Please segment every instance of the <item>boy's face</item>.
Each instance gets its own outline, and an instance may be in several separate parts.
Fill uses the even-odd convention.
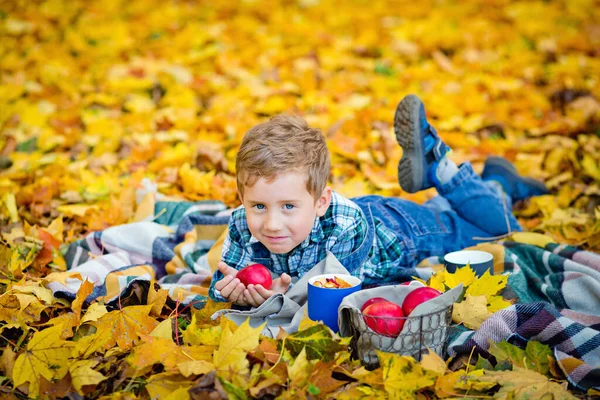
[[[253,186],[245,186],[242,202],[245,207],[249,229],[253,236],[264,245],[271,252],[277,254],[284,254],[289,252],[306,239],[312,230],[315,219],[324,215],[330,203],[331,197],[331,188],[326,187],[321,195],[316,201],[306,188],[307,173],[298,171],[291,171],[278,174],[273,181],[269,182],[260,177]]]

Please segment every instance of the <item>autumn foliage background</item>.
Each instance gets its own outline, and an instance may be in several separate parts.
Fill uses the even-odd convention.
[[[257,330],[208,321],[209,309],[193,315],[169,304],[159,290],[149,303],[88,316],[89,308],[82,309],[85,289],[73,305],[53,298],[43,286],[43,276],[67,268],[60,250],[88,233],[133,221],[137,210],[135,189],[148,177],[167,198],[186,200],[216,199],[237,207],[233,158],[247,128],[277,113],[297,113],[325,132],[332,155],[331,184],[346,197],[373,193],[425,201],[434,191],[408,195],[397,186],[396,167],[401,154],[391,126],[395,106],[406,93],[417,93],[425,103],[431,121],[454,151],[455,162],[471,161],[479,171],[487,155],[502,155],[514,162],[521,173],[544,180],[553,193],[516,205],[515,212],[527,230],[544,233],[557,241],[597,251],[600,247],[600,32],[597,3],[588,0],[560,1],[345,1],[310,0],[250,1],[28,1],[6,0],[0,3],[0,270],[3,294],[0,298],[2,398],[43,395],[52,398],[74,393],[91,398],[114,392],[125,398],[217,392],[239,397],[267,395],[333,397],[372,395],[367,389],[386,391],[385,379],[394,368],[369,373],[350,361],[342,343],[317,324],[299,343],[310,343],[322,357],[320,362],[292,340],[259,338]],[[169,333],[162,336],[147,336],[161,323]],[[335,370],[351,380],[335,380],[329,370]],[[119,326],[121,335],[113,335],[113,326]],[[154,359],[156,354],[168,354],[167,359]],[[171,326],[179,344],[170,339]]]

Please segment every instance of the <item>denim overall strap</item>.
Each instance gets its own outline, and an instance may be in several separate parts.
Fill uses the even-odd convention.
[[[252,250],[252,256],[251,258],[254,263],[258,263],[263,265],[270,269],[273,265],[273,261],[271,259],[271,254],[269,250],[260,242],[255,243],[251,244]]]
[[[363,241],[356,250],[346,257],[340,260],[341,264],[351,273],[362,266],[367,260],[373,245],[375,233],[373,215],[369,204],[358,204],[365,215],[368,226],[367,233]]]

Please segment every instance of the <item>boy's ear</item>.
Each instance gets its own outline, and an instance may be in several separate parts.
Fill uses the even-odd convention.
[[[327,186],[326,186],[323,191],[316,203],[316,208],[317,214],[319,217],[323,216],[326,212],[331,202],[332,191],[331,187]]]

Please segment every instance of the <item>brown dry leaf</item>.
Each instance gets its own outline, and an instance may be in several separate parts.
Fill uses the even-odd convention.
[[[335,379],[332,374],[336,366],[336,361],[323,362],[319,360],[314,365],[311,376],[309,379],[311,385],[319,390],[319,395],[324,395],[330,393],[343,386],[347,383],[346,381]]]

